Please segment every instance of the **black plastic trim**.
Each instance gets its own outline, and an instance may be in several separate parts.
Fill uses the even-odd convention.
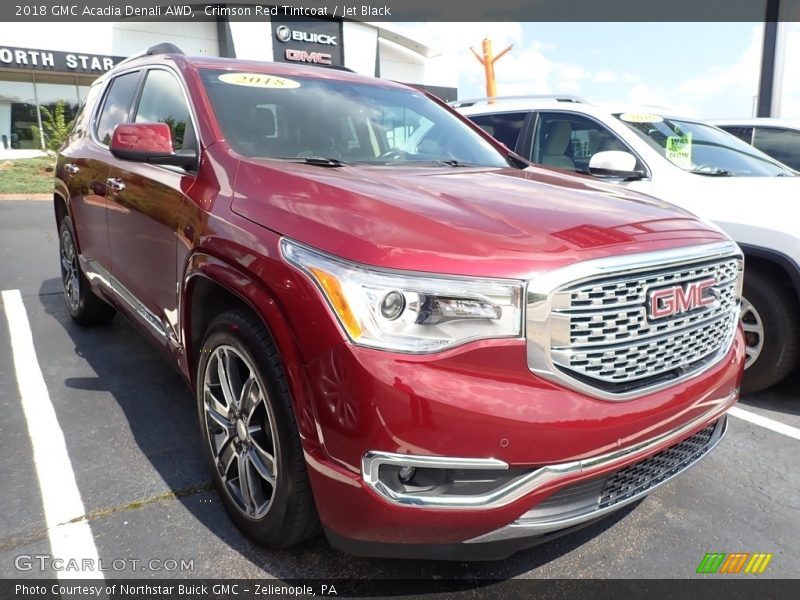
[[[335,549],[355,556],[406,559],[440,560],[445,561],[493,561],[506,559],[516,553],[574,532],[613,516],[617,511],[568,528],[539,536],[514,538],[490,542],[474,543],[422,544],[385,543],[360,540],[344,537],[323,526],[324,533],[330,545]],[[620,506],[620,510],[631,507],[629,506]]]
[[[738,243],[739,246],[745,255],[745,278],[747,271],[747,263],[746,259],[748,255],[771,262],[784,269],[789,275],[799,302],[800,300],[800,266],[790,257],[778,251],[748,244]]]

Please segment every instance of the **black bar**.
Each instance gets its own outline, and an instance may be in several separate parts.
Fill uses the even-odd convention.
[[[760,78],[758,94],[757,117],[771,117],[775,72],[775,63],[777,43],[777,33],[780,10],[780,0],[767,0],[764,30],[764,38]]]
[[[234,48],[230,26],[230,22],[228,17],[224,15],[220,15],[216,17],[219,56],[226,58],[236,58],[235,48]],[[220,5],[224,7],[226,5]]]

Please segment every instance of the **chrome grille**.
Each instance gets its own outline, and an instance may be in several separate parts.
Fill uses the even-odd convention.
[[[663,387],[691,375],[720,359],[729,348],[736,331],[743,262],[739,249],[732,242],[670,251],[649,253],[582,263],[564,269],[561,275],[529,282],[527,329],[529,366],[532,370],[549,378],[563,381],[585,392],[612,399],[630,398],[659,386]],[[692,285],[713,279],[713,302],[706,305],[695,302],[670,316],[654,318],[649,314],[652,293],[675,288],[675,294],[687,294]],[[706,289],[704,301],[710,298]]]
[[[599,508],[611,506],[648,490],[684,470],[703,456],[710,448],[717,424],[712,424],[684,441],[661,452],[643,461],[630,466],[612,475],[606,481],[599,502]]]
[[[718,283],[736,280],[738,273],[738,259],[732,259],[704,265],[695,265],[682,269],[617,280],[613,279],[585,284],[571,290],[571,308],[578,309],[616,308],[626,304],[639,304],[643,302],[648,289],[706,278],[713,275]]]

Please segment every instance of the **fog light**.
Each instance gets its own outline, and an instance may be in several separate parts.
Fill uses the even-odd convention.
[[[416,468],[409,466],[404,466],[399,469],[398,473],[398,477],[401,483],[406,484],[410,482],[413,478],[416,472]]]
[[[396,290],[388,293],[383,297],[380,306],[381,315],[388,320],[395,320],[400,316],[405,308],[405,299],[402,293]]]

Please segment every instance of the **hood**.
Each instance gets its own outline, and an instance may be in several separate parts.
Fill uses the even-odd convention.
[[[671,191],[675,196],[674,201],[680,203],[702,217],[714,221],[730,232],[731,227],[735,228],[738,236],[741,229],[748,230],[754,229],[784,233],[796,239],[798,235],[798,223],[800,219],[800,177],[710,177],[691,175],[690,185]]]
[[[714,242],[727,239],[720,231],[674,206],[588,178],[564,175],[545,169],[510,169],[347,166],[331,168],[267,160],[246,160],[239,165],[232,208],[236,213],[276,232],[335,255],[358,262],[390,268],[469,275],[520,278],[578,261],[606,256]]]

